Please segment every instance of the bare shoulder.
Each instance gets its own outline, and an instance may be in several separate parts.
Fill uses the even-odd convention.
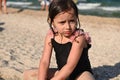
[[[85,39],[84,35],[78,35],[80,36],[76,36],[74,40],[74,42],[79,43],[81,43],[85,41]]]
[[[77,47],[77,46],[80,47],[85,47],[86,41],[85,37],[83,36],[85,35],[80,35],[76,37],[73,42],[73,45]]]
[[[50,30],[48,30],[48,31],[45,38],[45,42],[50,43],[52,38],[53,38],[54,35],[52,31]]]
[[[49,29],[46,33],[46,37],[45,35],[46,39],[48,39],[53,37],[53,32]]]

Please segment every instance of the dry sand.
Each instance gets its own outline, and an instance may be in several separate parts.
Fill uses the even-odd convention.
[[[45,11],[40,11],[16,9],[9,8],[8,10],[9,14],[0,14],[0,80],[22,80],[22,74],[24,70],[29,69],[36,68],[38,67],[43,47],[44,38],[46,33],[49,28],[47,21],[47,12]],[[120,31],[120,18],[109,18],[93,16],[84,15],[80,15],[81,25],[83,29],[91,35],[92,39],[92,47],[89,51],[89,56],[93,70],[96,80],[120,80]],[[51,67],[56,67],[54,55],[53,55],[50,68]]]

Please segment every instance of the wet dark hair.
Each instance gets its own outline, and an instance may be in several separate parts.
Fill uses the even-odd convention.
[[[76,17],[78,18],[79,27],[80,27],[80,23],[78,15],[78,9],[76,5],[73,1],[74,0],[53,0],[50,4],[49,9],[48,18],[48,22],[50,26],[50,27],[52,30],[54,34],[55,34],[55,33],[52,27],[52,23],[56,15],[64,11],[67,11],[73,9]]]

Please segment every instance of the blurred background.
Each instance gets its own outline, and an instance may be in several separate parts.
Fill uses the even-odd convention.
[[[108,17],[115,17],[120,18],[120,0],[74,0],[77,5],[78,9],[79,9],[79,13],[85,15],[94,15]],[[7,6],[10,7],[16,8],[27,9],[40,10],[40,8],[41,6],[39,1],[37,0],[8,0],[7,2]]]

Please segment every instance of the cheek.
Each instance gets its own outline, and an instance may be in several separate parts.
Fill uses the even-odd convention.
[[[56,32],[61,32],[62,31],[62,27],[59,25],[57,25],[53,24],[53,27]]]
[[[63,29],[59,27],[56,27],[56,30],[60,33],[62,33]]]
[[[77,24],[72,24],[71,27],[73,30],[77,28]]]

